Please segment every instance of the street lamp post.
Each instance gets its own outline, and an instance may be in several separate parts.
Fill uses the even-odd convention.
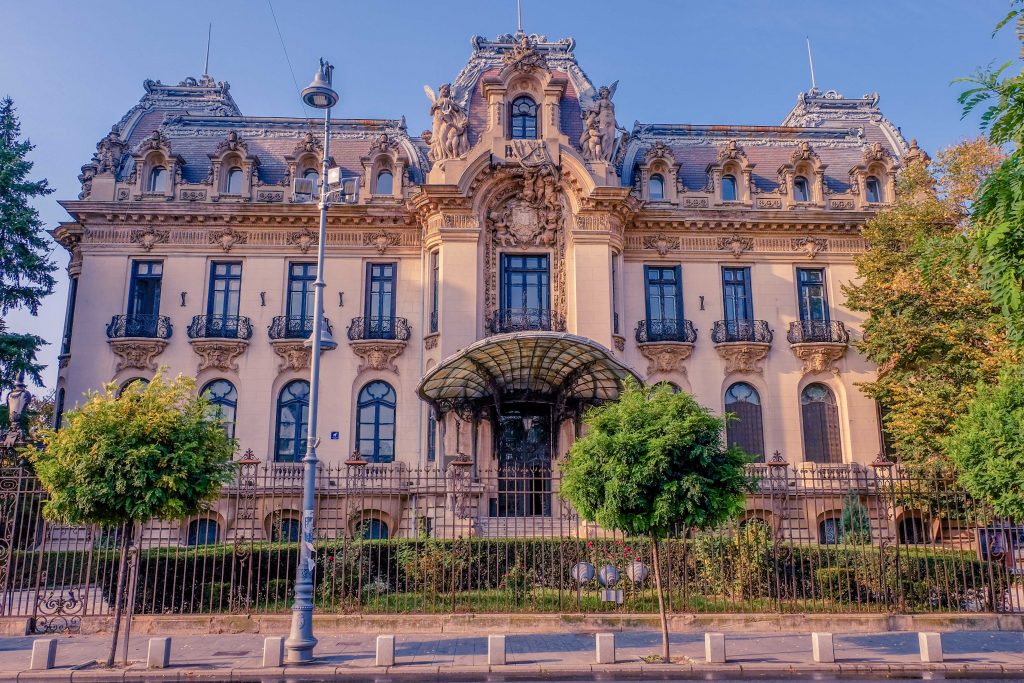
[[[315,483],[318,460],[316,454],[319,377],[321,350],[337,346],[323,324],[324,263],[328,201],[327,177],[330,152],[330,126],[331,108],[338,102],[339,96],[331,87],[333,67],[321,58],[320,68],[313,80],[301,93],[303,101],[313,108],[325,110],[324,129],[324,149],[320,187],[317,274],[314,286],[314,312],[312,332],[308,342],[311,346],[310,398],[306,453],[303,459],[304,468],[302,506],[302,524],[290,635],[285,642],[287,662],[292,664],[307,663],[313,661],[313,650],[317,643],[312,625],[315,558],[314,554],[315,532]]]

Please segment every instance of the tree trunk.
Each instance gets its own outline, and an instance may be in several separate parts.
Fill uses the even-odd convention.
[[[670,663],[670,653],[669,636],[667,618],[662,587],[660,555],[659,548],[659,539],[651,534],[652,546],[652,555],[654,575],[663,640],[663,651],[662,656],[664,664]]]
[[[106,664],[107,667],[112,667],[114,664],[122,615],[122,611],[124,587],[124,583],[127,565],[127,551],[129,536],[127,528],[123,525],[122,533],[117,583],[115,596],[113,633],[111,645]]]

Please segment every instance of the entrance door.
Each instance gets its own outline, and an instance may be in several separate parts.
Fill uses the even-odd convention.
[[[539,516],[551,516],[551,408],[545,405],[519,407],[507,409],[500,419],[497,431],[497,449],[499,465],[497,516],[504,517]]]

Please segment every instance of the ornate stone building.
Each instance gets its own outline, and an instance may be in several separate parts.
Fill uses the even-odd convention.
[[[894,192],[894,175],[902,160],[923,153],[880,113],[877,94],[848,99],[832,91],[803,93],[780,126],[728,126],[640,123],[625,131],[614,101],[616,87],[593,84],[573,57],[574,40],[505,34],[493,41],[474,37],[472,56],[453,82],[427,91],[433,128],[415,136],[402,120],[335,120],[329,164],[341,170],[346,195],[328,211],[325,311],[338,347],[323,354],[320,459],[340,466],[355,451],[383,469],[445,469],[451,461],[469,460],[479,472],[510,466],[550,467],[569,449],[586,406],[615,397],[625,376],[670,384],[695,394],[704,405],[739,415],[727,438],[762,456],[778,451],[794,467],[854,471],[873,460],[881,448],[876,405],[856,388],[875,371],[850,345],[863,320],[845,306],[842,286],[856,277],[852,258],[866,248],[859,228]],[[57,387],[61,410],[103,383],[148,379],[160,365],[195,376],[220,407],[240,447],[265,462],[292,463],[304,452],[309,352],[318,211],[300,192],[305,178],[317,186],[323,145],[318,125],[302,119],[242,116],[226,85],[205,77],[171,85],[146,80],[144,95],[102,140],[81,173],[82,194],[62,204],[73,218],[53,232],[70,253],[70,298]],[[548,515],[548,499],[526,505],[483,490],[475,515]],[[379,515],[394,530],[413,528],[400,504]]]

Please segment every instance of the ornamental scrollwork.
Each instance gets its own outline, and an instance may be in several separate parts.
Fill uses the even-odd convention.
[[[169,239],[169,230],[153,228],[149,227],[141,230],[136,230],[131,233],[130,241],[134,244],[138,244],[147,252],[151,251],[155,245],[168,243]]]
[[[730,251],[735,258],[739,258],[744,252],[753,250],[754,242],[753,238],[736,236],[727,237],[719,237],[717,241],[717,249],[723,251]]]

